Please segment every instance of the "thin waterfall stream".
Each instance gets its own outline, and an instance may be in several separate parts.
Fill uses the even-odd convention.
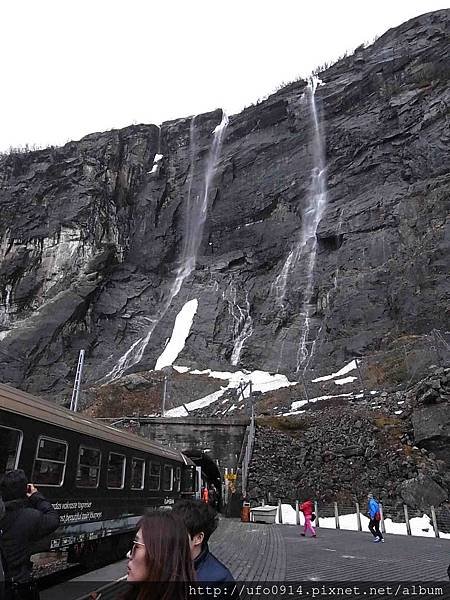
[[[253,334],[253,321],[250,312],[250,306],[248,290],[245,295],[245,306],[240,306],[237,299],[237,287],[231,282],[229,287],[226,291],[222,293],[222,298],[228,303],[228,309],[233,321],[233,348],[230,361],[233,366],[237,366],[239,362],[245,341]]]
[[[327,200],[327,186],[324,138],[316,104],[316,90],[321,81],[316,77],[312,77],[306,89],[305,93],[308,103],[313,132],[311,146],[313,163],[310,187],[302,217],[302,226],[298,240],[289,253],[281,270],[272,287],[275,294],[275,303],[281,309],[285,308],[285,300],[290,275],[301,261],[306,267],[305,281],[302,304],[300,314],[303,320],[296,358],[296,371],[298,372],[308,356],[307,344],[310,327],[310,305],[314,283],[314,272],[317,250],[317,241],[316,237],[318,226],[326,208]]]
[[[194,174],[194,162],[196,154],[195,125],[195,117],[191,120],[190,131],[190,169],[186,207],[185,229],[181,254],[173,283],[154,317],[149,318],[150,326],[145,336],[138,338],[127,351],[118,361],[111,371],[103,378],[102,382],[110,382],[121,377],[126,370],[140,362],[155,328],[164,316],[183,285],[184,280],[190,275],[195,268],[198,251],[202,239],[203,229],[207,213],[210,187],[214,177],[225,131],[228,124],[228,116],[222,111],[222,119],[219,125],[213,130],[213,140],[207,161],[202,193],[194,197],[192,193],[192,185]]]
[[[320,81],[317,77],[312,77],[308,86],[308,91],[313,127],[313,142],[312,147],[314,164],[311,175],[311,184],[308,202],[303,218],[303,231],[304,247],[309,246],[308,250],[306,284],[301,311],[304,321],[297,352],[297,360],[296,371],[299,371],[308,356],[307,344],[310,328],[310,306],[314,283],[314,273],[317,251],[317,229],[326,207],[327,201],[327,185],[324,138],[318,115],[315,92]]]

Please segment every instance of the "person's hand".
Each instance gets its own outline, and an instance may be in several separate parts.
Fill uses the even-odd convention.
[[[27,497],[29,497],[38,491],[34,484],[30,483],[27,486]]]

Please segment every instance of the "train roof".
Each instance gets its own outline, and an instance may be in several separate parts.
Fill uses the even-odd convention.
[[[54,403],[31,395],[23,391],[0,383],[0,410],[4,410],[58,426],[89,436],[119,444],[126,447],[149,452],[164,458],[181,461],[187,464],[194,464],[189,458],[184,456],[180,451],[165,448],[157,443],[147,440],[137,435],[106,425],[86,416],[73,412]]]

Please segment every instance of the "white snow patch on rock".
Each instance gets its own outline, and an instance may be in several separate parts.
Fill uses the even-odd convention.
[[[223,395],[227,388],[222,387],[221,389],[209,395],[194,401],[185,404],[181,407],[177,407],[168,411],[166,411],[165,416],[186,416],[192,411],[199,408],[205,407],[211,404],[219,399]]]
[[[198,302],[196,298],[187,302],[180,311],[176,317],[171,339],[158,359],[155,366],[155,370],[161,370],[163,367],[172,365],[180,353],[183,349],[191,328],[194,317],[198,307]]]
[[[189,371],[190,374],[207,375],[210,377],[229,381],[228,389],[236,389],[240,383],[247,383],[251,381],[253,391],[258,391],[265,392],[279,389],[283,387],[287,387],[297,385],[297,381],[292,382],[288,380],[286,376],[281,374],[273,374],[258,370],[250,372],[245,370],[233,372],[214,371],[208,369],[204,370],[195,370]],[[244,397],[248,397],[249,393],[248,387],[244,393]],[[177,366],[176,369],[178,370],[181,368]]]
[[[357,379],[358,378],[354,376],[350,376],[342,379],[336,380],[333,382],[337,385],[343,385],[347,383],[350,383]]]
[[[325,381],[339,377],[346,374],[351,371],[357,368],[356,360],[353,360],[335,373],[317,378],[312,380],[313,383],[321,381]]]

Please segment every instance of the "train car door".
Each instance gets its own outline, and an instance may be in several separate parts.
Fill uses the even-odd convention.
[[[202,478],[202,473],[201,468],[200,466],[196,466],[195,481],[195,499],[200,500],[201,498]]]

